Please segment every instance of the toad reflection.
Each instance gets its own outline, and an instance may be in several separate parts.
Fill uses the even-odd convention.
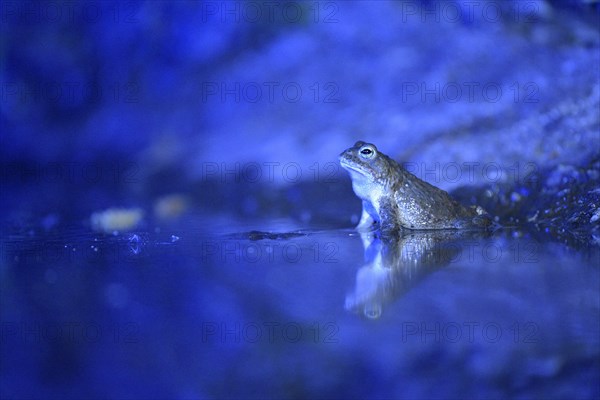
[[[381,235],[377,233],[361,233],[361,237],[365,251],[365,264],[357,271],[355,288],[353,292],[347,295],[345,303],[346,310],[359,313],[370,319],[376,319],[381,316],[384,305],[389,303],[401,296],[425,277],[440,268],[460,259],[460,253],[464,245],[485,235],[484,232],[439,230],[440,231],[404,231],[394,235]]]

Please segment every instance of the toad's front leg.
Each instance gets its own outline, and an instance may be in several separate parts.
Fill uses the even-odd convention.
[[[377,215],[370,202],[363,200],[363,207],[360,221],[359,222],[355,229],[362,232],[369,231],[375,229],[379,221]]]

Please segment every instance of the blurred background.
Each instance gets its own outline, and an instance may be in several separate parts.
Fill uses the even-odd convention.
[[[362,207],[336,157],[358,140],[375,143],[381,151],[400,161],[417,176],[450,191],[463,202],[483,205],[505,225],[529,226],[526,234],[578,258],[565,261],[567,266],[586,265],[588,285],[596,284],[600,223],[600,55],[599,2],[594,0],[454,1],[181,1],[3,1],[1,6],[0,73],[0,136],[2,264],[2,397],[60,396],[210,397],[245,396],[249,393],[206,382],[229,375],[241,382],[268,382],[249,373],[246,365],[264,363],[260,354],[221,345],[189,358],[184,353],[197,345],[186,331],[190,309],[202,308],[213,320],[223,314],[231,322],[268,306],[246,292],[239,305],[223,287],[236,282],[235,291],[244,291],[236,272],[199,279],[193,268],[220,269],[222,263],[198,261],[198,237],[255,230],[340,229],[355,226]],[[598,292],[587,290],[586,313],[573,329],[588,341],[554,342],[564,352],[573,347],[583,351],[583,383],[567,373],[559,379],[563,392],[551,384],[539,392],[533,381],[560,371],[554,358],[530,358],[518,368],[537,372],[503,392],[505,375],[493,376],[494,365],[513,362],[513,350],[476,358],[472,367],[497,386],[452,386],[428,393],[426,379],[410,385],[409,396],[563,395],[579,384],[579,397],[598,396],[598,343],[586,335],[598,331]],[[283,382],[273,393],[283,396],[401,395],[400,380],[391,392],[366,384],[343,389],[343,379],[393,382],[393,378],[371,376],[389,362],[363,351],[361,366],[328,378],[313,376],[298,346],[289,358],[280,354],[264,365]],[[77,321],[87,317],[99,324],[121,323],[118,332],[140,329],[143,346],[119,359],[121,348],[106,346],[92,357],[83,356],[77,346],[56,347],[30,336],[21,352],[23,321]],[[115,257],[99,260],[92,272],[67,273],[84,265],[62,253],[101,245],[105,252],[136,254],[145,246],[153,249],[146,258],[133,260],[136,267],[151,268],[150,278],[138,271],[114,272]],[[351,361],[345,351],[358,348],[362,324],[353,321],[343,335],[353,343],[325,355],[316,372]],[[413,361],[451,359],[446,365],[461,365],[461,358],[431,348],[400,357],[402,368],[411,368]],[[334,238],[350,260],[362,260],[360,242],[339,242]],[[198,361],[202,369],[179,373],[162,369]],[[221,354],[238,367],[209,367]],[[303,371],[298,378],[277,375],[281,365],[290,373],[295,367]],[[156,304],[135,304],[136,293],[142,299],[157,294]],[[189,238],[176,253],[160,246],[180,241]],[[38,256],[48,243],[55,243],[60,252]],[[378,326],[388,345],[394,342],[387,325]],[[551,313],[544,322],[560,324],[563,313]],[[171,331],[158,333],[160,321],[171,321]],[[566,283],[565,296],[575,295],[578,285]],[[315,294],[329,291],[327,283],[316,284]],[[155,350],[159,355],[153,363],[144,358]],[[161,349],[179,339],[178,350]],[[257,383],[253,396],[266,396]],[[343,282],[352,287],[354,270]],[[105,306],[128,315],[106,313]],[[129,363],[128,368],[112,365],[116,361]],[[138,293],[130,289],[147,281]],[[163,273],[166,266],[180,272]],[[310,316],[321,318],[317,307]]]
[[[142,201],[170,192],[191,192],[214,181],[252,181],[253,186],[285,186],[346,176],[337,165],[337,155],[359,139],[376,143],[384,153],[409,164],[410,171],[444,188],[521,180],[550,165],[587,163],[598,148],[598,70],[599,64],[598,1],[568,1],[396,2],[288,2],[264,3],[183,1],[115,2],[5,2],[2,7],[2,147],[3,182],[20,188],[52,182],[38,209],[48,213],[64,205],[65,194],[91,184],[67,210],[87,215],[95,208]],[[196,199],[207,209],[259,214],[274,207],[263,196],[238,192],[233,202]],[[3,196],[10,208],[25,200],[17,196]],[[124,198],[98,194],[98,187]]]

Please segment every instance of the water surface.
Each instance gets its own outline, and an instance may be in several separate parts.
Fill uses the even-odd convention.
[[[563,245],[537,239],[527,232],[507,228],[488,234],[473,232],[417,232],[395,237],[362,236],[350,229],[304,230],[284,220],[225,225],[200,218],[179,226],[125,233],[100,234],[83,227],[59,231],[36,229],[8,236],[3,242],[2,277],[2,322],[3,392],[19,396],[76,397],[82,396],[139,397],[383,397],[449,397],[468,396],[559,397],[574,393],[581,397],[598,396],[600,342],[598,250],[574,251]]]

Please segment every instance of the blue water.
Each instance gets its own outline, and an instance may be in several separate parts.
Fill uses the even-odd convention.
[[[8,236],[2,245],[2,397],[107,397],[170,398],[276,397],[379,398],[449,397],[590,398],[599,396],[600,346],[598,249],[576,252],[560,244],[537,239],[525,231],[506,228],[490,234],[446,232],[413,233],[391,238],[357,234],[352,229],[302,230],[283,220],[263,221],[265,226],[279,227],[266,233],[251,229],[255,224],[216,223],[201,216],[183,225],[163,229],[100,235],[82,227],[63,231],[34,230]]]

